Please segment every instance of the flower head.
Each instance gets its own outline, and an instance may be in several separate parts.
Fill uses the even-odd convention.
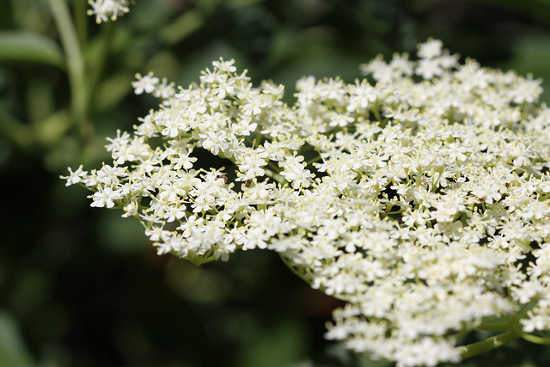
[[[159,107],[140,120],[133,133],[120,133],[108,143],[114,161],[98,170],[69,172],[67,184],[83,182],[92,192],[92,206],[121,208],[126,216],[138,217],[159,254],[169,253],[197,262],[224,259],[236,251],[263,249],[278,252],[311,286],[347,303],[335,313],[326,337],[343,341],[352,351],[368,351],[397,362],[400,367],[427,365],[460,360],[460,336],[477,328],[486,318],[525,315],[516,324],[527,332],[550,329],[550,195],[550,150],[549,109],[537,102],[541,91],[539,82],[507,72],[483,68],[473,61],[458,64],[458,57],[444,50],[440,41],[431,40],[419,47],[419,61],[398,54],[388,63],[379,57],[362,68],[371,77],[349,84],[337,79],[304,78],[298,82],[295,104],[283,102],[283,88],[266,82],[256,86],[229,61],[220,60],[202,74],[199,83],[161,94],[164,84],[150,74],[135,84],[137,93],[148,92],[161,99]],[[531,305],[527,313],[519,313],[527,304]]]

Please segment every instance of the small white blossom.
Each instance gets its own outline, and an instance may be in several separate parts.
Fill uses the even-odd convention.
[[[443,43],[439,40],[431,39],[423,43],[418,46],[418,57],[425,59],[431,59],[441,55],[443,48]]]
[[[97,23],[101,23],[106,22],[110,20],[115,21],[119,17],[129,12],[129,0],[89,0],[89,4],[91,9],[88,12],[89,15],[95,16]]]
[[[65,186],[70,186],[75,184],[82,183],[84,182],[84,178],[87,176],[87,172],[83,170],[83,166],[81,165],[74,171],[70,168],[68,168],[69,175],[67,176],[63,176],[59,177],[61,178],[67,181],[66,182]]]
[[[91,204],[92,207],[100,207],[113,208],[115,205],[115,201],[121,198],[120,193],[116,191],[109,187],[104,188],[99,190],[89,197],[94,201]]]
[[[133,82],[132,85],[136,94],[139,95],[144,93],[151,94],[156,91],[159,84],[160,80],[151,73],[144,76],[140,74],[136,74],[136,81]]]

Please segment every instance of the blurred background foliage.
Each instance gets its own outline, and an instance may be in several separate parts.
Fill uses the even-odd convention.
[[[115,23],[98,26],[86,14],[87,0],[0,0],[0,165],[2,201],[2,243],[0,247],[0,367],[40,366],[163,367],[211,366],[260,367],[379,367],[392,365],[348,353],[339,346],[323,340],[324,325],[337,302],[309,289],[291,274],[274,255],[252,252],[234,256],[229,263],[210,264],[200,268],[170,257],[157,257],[146,241],[138,224],[120,218],[117,212],[90,209],[81,189],[66,189],[58,177],[68,167],[84,162],[91,167],[107,157],[103,149],[104,139],[118,129],[128,129],[155,104],[155,100],[130,95],[134,73],[152,71],[180,84],[196,80],[201,69],[220,56],[237,59],[239,65],[248,69],[254,80],[269,79],[286,84],[288,98],[292,99],[292,87],[299,75],[338,76],[350,81],[359,75],[357,66],[380,53],[388,56],[395,51],[414,51],[416,43],[430,36],[441,38],[450,49],[492,66],[510,68],[547,80],[544,100],[550,102],[550,0],[407,0],[138,0],[131,14]],[[550,351],[538,346],[519,343],[468,362],[461,366],[550,366]],[[67,5],[76,28],[76,45],[82,60],[82,72],[75,82],[75,60],[62,43],[50,5]]]

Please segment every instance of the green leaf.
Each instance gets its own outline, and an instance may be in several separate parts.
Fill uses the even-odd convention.
[[[63,57],[61,51],[55,43],[49,39],[38,34],[27,32],[0,32],[0,61],[32,62],[48,64],[59,67],[63,67]]]
[[[0,365],[5,366],[16,366],[29,367],[34,365],[23,342],[14,320],[4,313],[0,313]]]

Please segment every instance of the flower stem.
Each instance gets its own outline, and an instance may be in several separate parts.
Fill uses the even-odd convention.
[[[86,0],[76,0],[74,8],[74,15],[76,26],[78,37],[80,44],[85,44],[87,37],[87,17],[86,10],[88,3]]]
[[[86,140],[90,137],[91,132],[91,128],[88,124],[86,115],[87,113],[87,92],[85,80],[85,66],[77,36],[77,32],[71,19],[69,11],[65,0],[49,0],[50,7],[59,32],[65,53],[67,65],[68,65],[69,79],[71,87],[72,110],[75,121],[79,126],[82,137]]]
[[[489,351],[500,347],[520,337],[522,335],[516,330],[513,329],[508,331],[488,338],[479,342],[474,343],[459,347],[462,358],[469,358]]]

